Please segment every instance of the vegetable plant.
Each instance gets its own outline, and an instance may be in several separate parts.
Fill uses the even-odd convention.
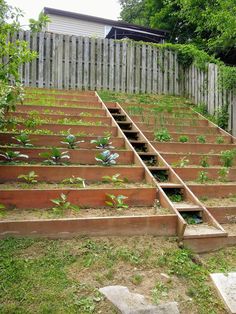
[[[56,205],[52,209],[54,214],[58,215],[63,214],[66,210],[70,209],[78,211],[80,210],[79,206],[73,205],[67,200],[67,196],[65,194],[61,193],[60,196],[60,198],[56,199],[52,199],[51,202]]]
[[[184,143],[188,142],[189,141],[189,137],[184,135],[181,135],[179,138],[179,142]]]
[[[84,187],[85,188],[86,186],[85,181],[86,180],[80,177],[77,177],[73,176],[69,178],[64,178],[66,179],[62,180],[62,183],[67,184],[78,184]]]
[[[106,150],[96,156],[95,159],[97,161],[103,165],[106,166],[114,165],[116,164],[116,160],[119,156],[119,154],[117,153],[112,154],[110,151],[111,150]]]
[[[67,145],[68,148],[71,149],[76,149],[74,148],[78,147],[79,144],[84,142],[84,140],[78,141],[77,142],[76,136],[72,134],[68,134],[64,139],[64,141],[61,141],[62,144]]]
[[[154,136],[155,140],[159,141],[160,142],[168,142],[172,140],[172,139],[167,129],[165,128],[163,128],[159,130],[154,133]]]
[[[208,181],[209,181],[209,177],[207,176],[207,172],[205,171],[200,171],[198,174],[197,181],[201,183],[202,184]]]
[[[220,155],[220,159],[223,164],[223,167],[232,167],[234,159],[236,154],[236,150],[224,150],[226,151],[221,151]]]
[[[8,150],[8,151],[0,153],[0,156],[3,157],[6,162],[14,162],[12,161],[16,162],[16,159],[23,158],[29,158],[29,156],[25,154],[22,154],[18,151],[14,151]]]
[[[206,137],[203,135],[199,135],[197,138],[197,142],[200,143],[206,143]]]
[[[124,180],[118,177],[120,177],[120,174],[116,174],[112,176],[103,176],[102,178],[103,182],[107,183],[111,183],[115,185],[119,185],[125,182],[124,181]]]
[[[23,132],[18,135],[14,137],[11,138],[15,139],[20,145],[22,145],[26,147],[30,147],[34,146],[30,143],[30,140],[28,134],[27,134]]]
[[[180,160],[174,163],[173,164],[174,167],[179,167],[181,168],[187,166],[189,163],[189,158],[188,160],[186,156],[184,156],[184,157],[180,159]]]
[[[101,149],[111,149],[115,147],[111,146],[112,142],[110,142],[110,138],[112,137],[108,136],[105,136],[103,137],[98,137],[97,139],[93,140],[90,141],[91,144],[95,144],[96,146],[96,148]]]
[[[23,179],[27,182],[26,183],[30,184],[34,184],[38,182],[36,178],[39,176],[37,175],[36,175],[34,171],[31,171],[27,174],[23,174],[18,176],[19,179]]]
[[[63,161],[61,160],[66,160],[70,159],[70,157],[67,153],[69,152],[65,151],[63,152],[58,149],[59,148],[53,147],[52,146],[51,151],[47,152],[43,152],[39,154],[41,158],[42,157],[47,159],[43,161],[43,163],[51,165],[56,165],[61,163]]]
[[[106,194],[106,196],[107,196],[109,200],[105,202],[108,206],[116,209],[119,210],[127,209],[129,207],[128,205],[124,203],[124,199],[125,199],[129,198],[123,195],[120,195],[116,196],[112,194]]]

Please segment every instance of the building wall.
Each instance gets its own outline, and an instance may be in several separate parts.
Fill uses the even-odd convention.
[[[104,38],[105,36],[105,32],[109,31],[109,26],[104,24],[87,21],[56,15],[49,14],[50,20],[52,21],[48,24],[47,29],[47,31],[58,33],[65,34],[80,36],[93,37]]]

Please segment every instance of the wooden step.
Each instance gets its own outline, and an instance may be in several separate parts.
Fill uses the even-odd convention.
[[[181,202],[179,203],[175,203],[175,207],[178,211],[183,212],[189,212],[202,211],[203,209],[197,205],[185,202]]]

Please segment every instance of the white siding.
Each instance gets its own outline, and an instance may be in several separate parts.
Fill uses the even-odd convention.
[[[93,22],[76,19],[72,18],[55,15],[49,14],[50,19],[51,21],[48,25],[47,30],[51,32],[81,36],[93,37],[104,38],[105,36],[105,26],[107,26],[108,25]]]

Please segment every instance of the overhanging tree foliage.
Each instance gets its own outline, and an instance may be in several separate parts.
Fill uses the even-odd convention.
[[[204,50],[210,53],[220,57],[225,61],[231,63],[235,63],[236,51],[236,9],[235,0],[148,0],[120,0],[122,8],[121,15],[122,20],[129,22],[151,27],[169,30],[170,32],[169,41],[175,43],[191,43]]]
[[[9,39],[12,35],[21,29],[21,26],[18,19],[24,15],[21,10],[8,5],[5,0],[0,0],[0,124],[4,123],[3,118],[4,114],[15,107],[15,103],[21,99],[23,90],[19,80],[18,70],[20,65],[30,61],[37,57],[37,53],[30,50],[26,41],[18,40],[11,42]],[[49,21],[47,16],[40,14],[38,21],[31,19],[30,22],[30,29],[34,31],[38,31]]]

